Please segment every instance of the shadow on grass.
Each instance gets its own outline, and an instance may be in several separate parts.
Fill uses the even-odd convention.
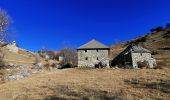
[[[145,84],[146,88],[155,89],[165,93],[170,93],[170,80],[162,80],[159,82],[155,82],[147,84]]]
[[[149,83],[145,82],[135,79],[130,79],[132,80],[125,80],[124,82],[130,85],[135,88],[140,88],[153,89],[158,90],[164,93],[170,93],[170,80],[161,80],[157,82],[153,82]]]
[[[125,96],[123,92],[122,91],[115,93],[110,93],[106,91],[102,91],[98,90],[88,89],[74,90],[73,88],[71,89],[67,86],[61,85],[63,86],[59,86],[56,88],[50,88],[53,92],[53,93],[57,95],[52,95],[45,98],[45,100],[68,100],[66,99],[73,100],[78,100],[76,99],[80,100],[78,99],[85,100],[92,100],[90,99],[94,100],[92,99],[99,100],[124,100],[123,97]]]

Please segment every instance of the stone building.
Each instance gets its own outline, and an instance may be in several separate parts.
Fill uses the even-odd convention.
[[[105,66],[105,67],[109,67],[109,58],[108,60],[109,52],[109,47],[108,47],[101,43],[95,40],[91,40],[91,41],[81,46],[77,49],[78,57],[78,67],[95,67],[97,63],[98,65],[99,63]]]
[[[18,53],[19,48],[18,47],[15,41],[12,42],[4,46],[5,48],[12,52]]]
[[[140,62],[147,62],[147,64],[150,68],[154,68],[156,65],[156,61],[153,57],[152,59],[151,53],[152,52],[148,50],[142,47],[142,46],[132,44],[130,45],[116,57],[113,60],[111,65],[114,66],[118,66],[127,67],[132,66],[134,68],[138,68],[139,61]]]

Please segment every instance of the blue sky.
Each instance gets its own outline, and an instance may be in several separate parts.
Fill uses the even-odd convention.
[[[122,41],[126,41],[145,34],[148,33],[151,28],[158,26],[163,26],[170,21],[170,0],[0,0],[0,8],[5,9],[12,18],[12,22],[11,29],[12,33],[15,33],[15,39],[21,47],[29,50],[36,51],[44,47],[51,50],[58,50],[65,46],[70,46],[77,47],[91,40],[91,39],[95,39],[107,45],[110,45]]]

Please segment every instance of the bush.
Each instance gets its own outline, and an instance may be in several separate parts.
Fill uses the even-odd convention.
[[[131,44],[133,42],[129,40],[129,42],[128,40],[125,44],[125,46]]]
[[[168,23],[167,23],[166,27],[169,28],[170,28],[170,22]]]
[[[77,63],[78,59],[77,61],[78,58],[76,49],[70,48],[65,48],[60,51],[59,56],[63,57],[63,60],[62,60],[60,65],[63,66],[69,64],[71,65],[71,67],[77,66]]]
[[[155,29],[157,33],[158,32],[163,31],[165,29],[161,26],[160,26]]]
[[[145,35],[144,37],[142,37],[138,38],[135,42],[146,42],[147,38]]]
[[[57,68],[59,69],[72,68],[74,66],[72,64],[68,63],[63,65],[61,63],[61,67]]]
[[[153,32],[151,33],[155,32],[159,32],[164,30],[165,29],[161,26],[158,26],[160,27],[150,29],[150,32]]]
[[[157,31],[153,28],[149,30],[151,31],[149,32],[153,32]]]
[[[163,37],[166,38],[170,38],[170,30],[168,31],[165,33],[164,33]]]

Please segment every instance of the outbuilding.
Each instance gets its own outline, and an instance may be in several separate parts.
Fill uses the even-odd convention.
[[[116,57],[113,60],[111,65],[114,66],[118,66],[127,67],[132,66],[133,68],[137,68],[139,67],[139,63],[144,62],[148,63],[147,64],[147,66],[151,67],[149,68],[154,68],[156,65],[156,60],[152,57],[151,53],[152,52],[147,49],[141,46],[133,44],[132,44],[130,45]]]

